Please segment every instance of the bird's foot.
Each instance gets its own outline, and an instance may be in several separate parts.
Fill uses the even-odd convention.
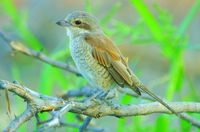
[[[105,92],[103,91],[99,93],[100,94],[96,96],[98,97],[96,98],[109,100],[117,97],[118,97],[118,95],[116,89],[111,89]]]
[[[97,103],[97,104],[101,104],[102,102],[102,101],[109,105],[113,104],[112,103],[110,100],[118,96],[117,93],[118,92],[114,89],[112,89],[105,92],[106,91],[99,91],[84,101],[93,101]]]
[[[118,96],[117,93],[118,92],[114,89],[110,89],[112,90],[108,90],[107,92],[102,91],[97,97],[96,99],[103,101],[107,104],[109,105],[113,105],[112,104],[111,98],[112,99]]]
[[[98,104],[102,103],[101,102],[99,99],[100,96],[103,95],[103,91],[97,91],[97,92],[88,98],[87,98],[83,101],[87,102],[88,101],[93,101]]]

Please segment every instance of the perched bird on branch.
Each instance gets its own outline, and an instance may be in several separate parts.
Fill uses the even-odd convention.
[[[112,40],[107,37],[103,32],[98,23],[97,19],[92,15],[85,12],[78,11],[74,11],[67,16],[65,20],[61,20],[57,22],[57,24],[66,28],[67,34],[70,40],[70,49],[71,55],[78,69],[83,76],[92,86],[100,88],[106,92],[116,87],[128,87],[141,96],[141,91],[145,92],[163,105],[169,110],[179,116],[179,114],[174,111],[167,103],[157,96],[146,87],[136,76],[128,66],[128,58],[124,57],[118,48],[113,44]]]

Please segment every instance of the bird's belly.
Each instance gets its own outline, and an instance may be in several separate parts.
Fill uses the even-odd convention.
[[[80,72],[84,77],[84,78],[88,80],[89,83],[95,87],[102,88],[103,90],[107,90],[113,87],[114,87],[114,85],[113,80],[111,76],[105,67],[99,64],[93,57],[89,49],[86,49],[86,47],[72,47],[71,52],[72,57],[77,67]]]

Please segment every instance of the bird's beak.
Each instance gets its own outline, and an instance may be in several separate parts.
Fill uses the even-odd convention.
[[[61,20],[55,23],[57,24],[57,25],[65,27],[69,27],[70,25],[70,23],[65,20]]]

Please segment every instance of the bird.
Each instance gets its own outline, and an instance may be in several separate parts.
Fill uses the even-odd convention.
[[[69,39],[69,47],[72,58],[74,61],[77,68],[84,78],[94,87],[99,88],[106,92],[116,87],[127,87],[133,90],[136,94],[140,96],[142,91],[144,92],[153,98],[164,106],[170,111],[178,116],[180,116],[176,111],[169,106],[166,102],[151,91],[146,87],[132,71],[129,66],[127,57],[124,57],[119,48],[117,48],[111,39],[107,36],[105,34],[101,28],[96,17],[89,13],[81,11],[73,11],[67,15],[67,16],[64,20],[60,20],[55,23],[59,25],[66,28],[66,32]]]

